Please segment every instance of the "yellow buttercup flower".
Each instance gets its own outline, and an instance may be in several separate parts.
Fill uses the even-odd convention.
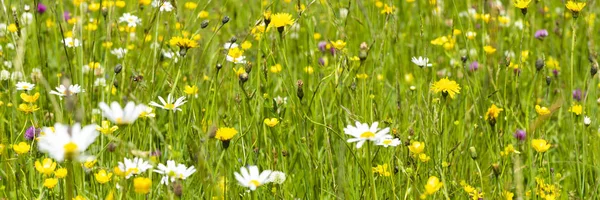
[[[40,109],[36,106],[38,105],[36,105],[20,104],[18,108],[18,110],[19,110],[27,114],[32,113]]]
[[[136,193],[145,194],[149,193],[150,189],[151,189],[152,183],[151,179],[143,177],[137,177],[133,180],[134,190]]]
[[[378,174],[381,176],[391,176],[391,171],[390,173],[388,164],[385,164],[381,165],[377,165],[377,166],[372,168],[373,173]]]
[[[533,139],[531,142],[532,147],[537,151],[537,152],[542,153],[546,152],[551,146],[551,144],[547,144],[549,143],[545,140],[543,139]]]
[[[569,110],[569,112],[571,112],[578,116],[582,114],[583,113],[583,109],[582,105],[576,104],[574,104]]]
[[[66,177],[66,176],[68,173],[67,169],[63,168],[58,168],[60,169],[57,169],[54,173],[55,178],[62,178]]]
[[[384,4],[382,11],[381,9],[381,14],[392,14],[395,9],[395,6],[391,5],[391,6],[387,4]]]
[[[38,159],[35,163],[35,167],[38,172],[43,174],[45,175],[49,175],[53,173],[55,169],[57,164],[53,160],[49,158],[45,158],[41,163]]]
[[[454,98],[456,94],[460,93],[460,86],[455,81],[451,81],[447,78],[443,78],[437,82],[432,84],[431,91],[435,92],[436,93],[442,92],[442,94],[444,97],[450,94],[450,98]]]
[[[208,18],[209,14],[208,12],[203,10],[204,11],[200,11],[198,15],[198,19],[199,18],[205,19],[203,18]]]
[[[58,183],[58,179],[56,178],[48,178],[44,180],[44,184],[43,184],[46,188],[50,189],[54,188],[57,184]]]
[[[236,77],[238,77],[242,74],[246,73],[245,69],[243,68],[245,67],[239,67],[238,69],[234,68],[233,69],[236,75]]]
[[[421,154],[424,150],[425,146],[425,142],[413,141],[410,146],[408,146],[410,152],[416,155]]]
[[[272,26],[278,28],[284,27],[288,25],[292,25],[294,22],[294,21],[291,15],[287,13],[277,13],[270,16],[271,21],[270,24]]]
[[[198,87],[194,85],[192,86],[186,85],[184,88],[184,93],[185,93],[189,95],[197,95],[199,91]]]
[[[485,52],[489,55],[490,54],[492,54],[496,52],[496,49],[494,47],[487,45],[485,46],[483,47],[485,48],[483,48]]]
[[[24,142],[20,142],[20,143],[13,145],[13,150],[18,154],[23,154],[29,152],[30,148],[30,145],[28,143]]]
[[[106,170],[103,169],[94,174],[95,178],[98,183],[102,184],[106,183],[110,181],[113,174],[111,173],[107,173]]]
[[[240,45],[243,50],[247,50],[251,48],[252,47],[252,43],[248,41],[245,41]]]
[[[23,101],[29,103],[35,103],[38,99],[40,96],[39,92],[37,92],[33,95],[29,95],[26,93],[21,93],[20,96]]]
[[[97,125],[96,130],[99,131],[104,134],[111,134],[115,131],[118,130],[118,126],[110,126],[110,121],[105,121],[107,120],[103,121],[102,122],[102,126],[98,126]]]
[[[540,105],[536,105],[535,108],[537,114],[540,115],[547,115],[551,113],[549,109],[545,107],[541,107]]]
[[[443,183],[439,180],[440,179],[434,176],[430,176],[425,186],[425,191],[427,195],[431,195],[438,191],[443,185]]]
[[[219,128],[216,132],[215,138],[222,141],[228,141],[232,139],[238,132],[236,129],[227,127],[222,127],[224,128]]]
[[[430,159],[431,158],[424,153],[420,153],[422,154],[419,154],[419,160],[424,163],[428,162]]]
[[[272,66],[271,66],[269,70],[272,73],[278,73],[282,71],[282,66],[280,64],[276,64]]]
[[[272,127],[276,126],[279,122],[280,121],[276,118],[267,118],[265,119],[264,120],[264,124],[270,127]]]
[[[345,48],[346,44],[347,43],[341,40],[338,40],[336,41],[331,42],[331,45],[336,49],[340,50]]]
[[[497,117],[498,117],[500,112],[504,110],[502,108],[498,108],[495,104],[492,104],[492,105],[488,110],[484,118],[487,121],[496,121]]]
[[[532,1],[530,0],[515,0],[513,3],[515,7],[516,7],[520,9],[526,9],[530,3]]]

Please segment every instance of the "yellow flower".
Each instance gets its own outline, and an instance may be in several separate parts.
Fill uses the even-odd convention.
[[[546,140],[542,139],[533,139],[531,142],[532,147],[537,151],[537,152],[542,153],[546,152],[551,146],[551,144],[548,144]]]
[[[425,191],[427,195],[429,195],[433,194],[439,190],[443,185],[443,183],[439,180],[440,179],[434,176],[430,176],[428,180],[426,185],[425,186]]]
[[[361,74],[357,74],[356,77],[356,78],[361,79],[367,79],[369,76],[368,75],[364,73],[359,73]]]
[[[106,121],[102,121],[102,126],[96,126],[96,130],[99,131],[104,134],[111,134],[115,131],[118,130],[118,126],[109,126],[111,125],[110,122],[105,120]]]
[[[49,158],[45,158],[41,163],[38,159],[35,163],[35,167],[38,172],[43,174],[45,175],[49,175],[53,173],[55,169],[57,164],[53,160]]]
[[[345,45],[346,47],[346,42],[345,42],[341,40],[339,40],[331,42],[331,44],[334,48],[339,50],[344,49]]]
[[[80,195],[79,195],[74,198],[72,199],[75,200],[86,200],[86,198]],[[119,2],[118,0],[117,3]]]
[[[586,5],[586,3],[584,2],[576,2],[569,0],[566,4],[567,10],[568,8],[571,12],[576,13],[580,12]]]
[[[63,168],[58,168],[60,169],[57,169],[54,173],[55,178],[62,178],[66,177],[66,176],[68,173],[67,169]]]
[[[185,8],[192,10],[193,10],[197,7],[197,3],[192,2],[188,1],[190,2],[187,2],[184,4]]]
[[[291,15],[287,13],[279,13],[271,15],[271,20],[270,25],[277,28],[284,27],[288,25],[292,25],[294,22]]]
[[[424,153],[420,153],[422,154],[419,154],[419,160],[424,163],[428,162],[430,159],[431,158]]]
[[[547,61],[546,60],[546,65],[549,69],[553,69],[559,71],[560,71],[560,66],[558,61],[552,57],[549,57]]]
[[[313,39],[316,40],[318,40],[322,37],[320,33],[314,33],[313,35]]]
[[[222,141],[228,141],[232,139],[238,132],[236,129],[227,127],[223,127],[225,128],[219,128],[216,132],[215,138]]]
[[[410,152],[416,155],[420,154],[424,151],[425,145],[425,143],[423,142],[413,141],[409,147],[408,147]]]
[[[497,118],[500,112],[504,110],[502,108],[498,108],[495,104],[492,104],[492,105],[487,111],[486,115],[484,117],[485,120],[490,121],[495,121]]]
[[[503,191],[502,193],[502,197],[503,196],[505,200],[513,200],[514,195],[515,194],[509,191]]]
[[[208,12],[203,10],[204,11],[200,11],[198,15],[198,19],[199,18],[205,19],[203,18],[208,18],[209,14]]]
[[[279,122],[280,121],[276,118],[267,118],[265,119],[264,120],[264,124],[270,127],[272,127],[276,126]]]
[[[387,5],[389,4],[384,4],[384,8],[381,10],[381,14],[392,14],[395,8],[396,7],[392,5],[392,6]]]
[[[276,64],[270,67],[270,72],[273,73],[278,73],[282,71],[282,66],[280,64]]]
[[[172,46],[177,46],[185,49],[194,48],[198,46],[198,42],[195,41],[191,39],[179,37],[180,36],[175,36],[177,37],[174,37],[169,40],[169,44]]]
[[[43,184],[46,188],[51,189],[55,187],[58,182],[58,179],[56,178],[48,178],[44,180],[44,184]]]
[[[83,167],[88,168],[86,169],[90,169],[94,167],[97,162],[97,160],[93,158],[89,158],[83,163]]]
[[[238,77],[242,74],[246,73],[245,69],[243,68],[245,67],[239,67],[238,69],[234,68],[233,69],[236,75],[236,77]]]
[[[12,23],[8,25],[7,29],[9,32],[14,33],[18,31],[18,26],[17,28],[16,24]]]
[[[540,105],[536,105],[535,108],[537,114],[540,115],[547,115],[551,113],[549,109],[545,107],[541,107]]]
[[[13,150],[18,154],[23,154],[29,152],[30,148],[30,145],[28,143],[24,142],[21,142],[15,145],[13,145]]]
[[[20,104],[18,108],[18,110],[19,110],[26,113],[26,114],[33,113],[35,111],[39,110],[39,107],[38,109],[37,105]]]
[[[456,94],[460,93],[460,86],[455,81],[451,81],[447,78],[443,78],[437,82],[432,84],[431,91],[435,92],[436,93],[442,92],[442,94],[445,98],[448,94],[453,99]]]
[[[184,93],[185,93],[189,95],[197,95],[199,90],[199,88],[198,87],[194,85],[192,86],[186,85],[184,88]]]
[[[232,58],[233,62],[237,62],[241,59],[243,60],[242,58],[244,51],[237,47],[233,48],[230,48],[228,51],[228,56]]]
[[[0,144],[0,155],[2,155],[5,149],[5,145],[4,144]]]
[[[29,95],[26,93],[21,93],[20,96],[22,100],[28,103],[35,103],[38,99],[40,96],[39,92],[37,92],[33,95]]]
[[[95,178],[98,183],[102,184],[106,183],[110,181],[113,174],[112,173],[108,173],[103,169],[94,174]]]
[[[569,112],[571,112],[578,116],[582,114],[583,110],[583,109],[582,105],[576,104],[574,104],[569,110]]]
[[[388,164],[385,164],[381,165],[377,165],[377,166],[372,168],[373,173],[379,174],[381,176],[391,176],[391,173],[388,168],[389,168]]]
[[[310,75],[311,74],[314,72],[314,68],[312,66],[308,66],[304,68],[304,71],[308,74]]]
[[[134,190],[136,193],[145,194],[149,193],[150,189],[151,189],[152,183],[151,179],[143,177],[137,177],[133,180]]]
[[[240,46],[241,46],[243,50],[247,50],[251,48],[252,47],[252,43],[248,41],[244,41]]]
[[[138,0],[139,4],[142,5],[150,5],[152,1],[153,0]]]
[[[520,9],[526,9],[531,1],[532,0],[516,0],[512,3],[514,3],[514,6]]]
[[[496,52],[496,49],[494,47],[487,45],[485,46],[484,47],[484,51],[488,54],[492,54]]]

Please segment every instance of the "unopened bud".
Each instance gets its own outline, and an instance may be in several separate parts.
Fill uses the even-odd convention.
[[[222,19],[222,24],[225,24],[229,22],[230,20],[229,16],[224,16]]]
[[[229,40],[230,43],[234,43],[238,40],[237,39],[235,36],[233,37]]]
[[[542,70],[545,64],[543,60],[541,59],[537,59],[535,65],[537,71],[538,71]]]
[[[218,63],[217,65],[216,63],[216,69],[219,70],[222,68],[222,64]]]
[[[462,64],[466,63],[467,59],[468,61],[468,57],[466,55],[462,55],[464,56],[461,56],[461,61],[464,63]]]
[[[206,28],[209,24],[209,20],[205,20],[201,22],[201,27],[202,29]]]
[[[123,66],[121,64],[117,64],[114,69],[114,73],[117,74],[119,74],[122,70]]]
[[[598,72],[598,68],[596,66],[592,66],[590,70],[591,76],[593,76]]]
[[[474,160],[476,160],[478,156],[475,147],[470,147],[469,149],[471,158]]]
[[[239,75],[239,79],[241,83],[245,83],[248,79],[249,78],[247,73],[243,73]]]
[[[549,85],[551,84],[551,78],[552,77],[548,76],[546,78],[546,84]]]
[[[495,163],[493,164],[492,165],[492,169],[494,173],[494,174],[496,177],[500,175],[502,172],[500,168],[499,164]]]
[[[298,80],[297,83],[297,96],[301,101],[304,95],[303,88],[302,89],[303,85],[303,81],[302,80]]]

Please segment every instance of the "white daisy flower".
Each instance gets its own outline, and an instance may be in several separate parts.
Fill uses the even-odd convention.
[[[169,160],[168,162],[167,160],[167,165],[159,164],[157,168],[159,168],[154,170],[154,172],[164,175],[163,176],[161,180],[161,184],[168,185],[169,185],[169,183],[173,182],[177,179],[185,180],[188,177],[192,174],[196,172],[196,170],[193,165],[189,167],[189,168],[182,164],[176,164],[174,160]]]
[[[153,108],[151,107],[146,107],[144,111],[141,113],[139,117],[144,118],[153,118],[155,117],[155,113],[153,112]]]
[[[235,43],[232,43],[228,42],[226,43],[225,43],[223,47],[224,47],[225,50],[227,50],[231,48],[237,48],[239,45]]]
[[[127,54],[128,50],[123,48],[116,48],[111,50],[111,54],[115,55],[118,59],[121,59]]]
[[[277,184],[282,184],[286,179],[286,174],[280,171],[274,171],[268,176],[270,177],[266,180],[269,182],[271,182]]]
[[[131,160],[127,158],[124,159],[124,162],[120,162],[118,163],[118,167],[121,172],[125,173],[127,179],[134,175],[138,175],[152,168],[152,165],[149,164],[149,162],[137,157],[136,157],[132,160]]]
[[[10,75],[11,75],[9,71],[5,70],[1,70],[3,71],[0,71],[0,80],[5,81],[9,79],[10,79]]]
[[[61,97],[68,96],[75,94],[82,93],[80,92],[85,92],[85,90],[80,88],[82,87],[77,84],[73,85],[69,85],[68,88],[63,85],[61,85],[55,88],[57,90],[50,91],[50,95],[51,94],[57,95]]]
[[[159,99],[162,104],[162,105],[157,103],[153,101],[148,104],[155,107],[157,107],[168,110],[172,110],[173,112],[180,111],[182,110],[179,108],[177,108],[183,105],[183,104],[187,102],[186,100],[185,102],[185,96],[183,96],[179,98],[175,101],[171,94],[169,94],[166,101],[160,96],[158,96]]]
[[[127,23],[127,26],[131,27],[135,27],[140,24],[141,24],[141,19],[136,16],[129,13],[124,13],[119,19],[119,23],[123,23],[123,22]]]
[[[61,42],[66,46],[71,48],[75,47],[79,47],[81,45],[79,40],[77,39],[75,39],[71,37],[66,37],[68,38],[63,38],[65,39]]]
[[[591,117],[585,116],[583,120],[584,124],[584,125],[589,126],[591,123],[591,119],[589,118]]]
[[[256,190],[257,187],[262,185],[268,183],[268,179],[271,172],[270,170],[266,170],[262,172],[259,172],[259,170],[257,166],[248,166],[247,168],[245,167],[241,167],[240,170],[241,174],[237,172],[234,172],[234,175],[237,180],[241,186],[247,187],[252,191]]]
[[[123,109],[117,101],[113,101],[110,106],[102,101],[99,106],[103,113],[102,115],[112,122],[119,125],[133,124],[136,119],[146,110],[146,106],[142,104],[137,105],[133,102],[129,101]]]
[[[394,138],[390,135],[386,135],[390,137],[388,137],[380,138],[376,143],[376,145],[381,146],[387,147],[391,146],[393,147],[397,146],[401,144],[401,142],[398,138]]]
[[[430,63],[428,63],[429,59],[425,57],[426,58],[419,56],[418,58],[414,57],[412,57],[412,62],[420,67],[430,67],[433,65]]]
[[[17,90],[25,90],[29,91],[34,89],[35,85],[35,84],[30,83],[26,82],[18,82],[16,85]]]
[[[385,128],[380,131],[378,127],[378,122],[375,122],[370,126],[366,123],[363,124],[357,121],[356,122],[356,127],[349,125],[344,129],[345,134],[355,137],[347,140],[348,143],[357,142],[356,147],[361,148],[363,144],[367,141],[371,141],[376,142],[383,138],[390,137],[389,132],[389,128]]]
[[[104,78],[97,78],[94,82],[94,86],[96,87],[101,86],[106,86],[106,79]]]
[[[39,137],[37,144],[40,151],[49,154],[49,156],[59,162],[61,162],[67,158],[79,158],[85,157],[83,153],[96,139],[99,133],[96,130],[96,125],[87,125],[82,128],[80,124],[77,123],[70,127],[67,125],[56,123],[53,128],[47,127],[42,128],[42,133]]]
[[[154,0],[152,3],[152,6],[155,7],[159,7],[159,10],[162,12],[170,12],[172,11],[174,7],[172,5],[169,1],[158,0]]]

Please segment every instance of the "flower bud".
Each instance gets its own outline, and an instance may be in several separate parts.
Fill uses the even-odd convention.
[[[205,20],[201,22],[201,26],[199,26],[203,29],[206,28],[209,24],[209,20]]]
[[[248,79],[249,78],[247,73],[243,73],[239,75],[240,84],[241,82],[242,84],[246,82]]]
[[[596,66],[592,66],[590,70],[591,75],[592,77],[598,72],[598,68]]]
[[[222,23],[223,25],[229,22],[230,20],[229,16],[224,16],[222,19]]]
[[[471,158],[474,160],[477,160],[478,154],[477,156],[477,152],[475,148],[476,147],[470,147],[469,149]]]
[[[219,70],[222,68],[222,64],[218,63],[217,65],[216,63],[216,69]]]
[[[122,70],[123,66],[121,64],[117,64],[114,68],[114,72],[115,74],[119,74]]]
[[[548,76],[546,78],[546,84],[549,85],[551,84],[551,78],[552,77]]]
[[[303,85],[303,81],[302,80],[298,80],[297,83],[297,96],[301,101],[304,95],[303,88],[302,89]]]
[[[541,59],[537,59],[535,65],[537,71],[538,71],[542,70],[545,65],[544,61]]]

